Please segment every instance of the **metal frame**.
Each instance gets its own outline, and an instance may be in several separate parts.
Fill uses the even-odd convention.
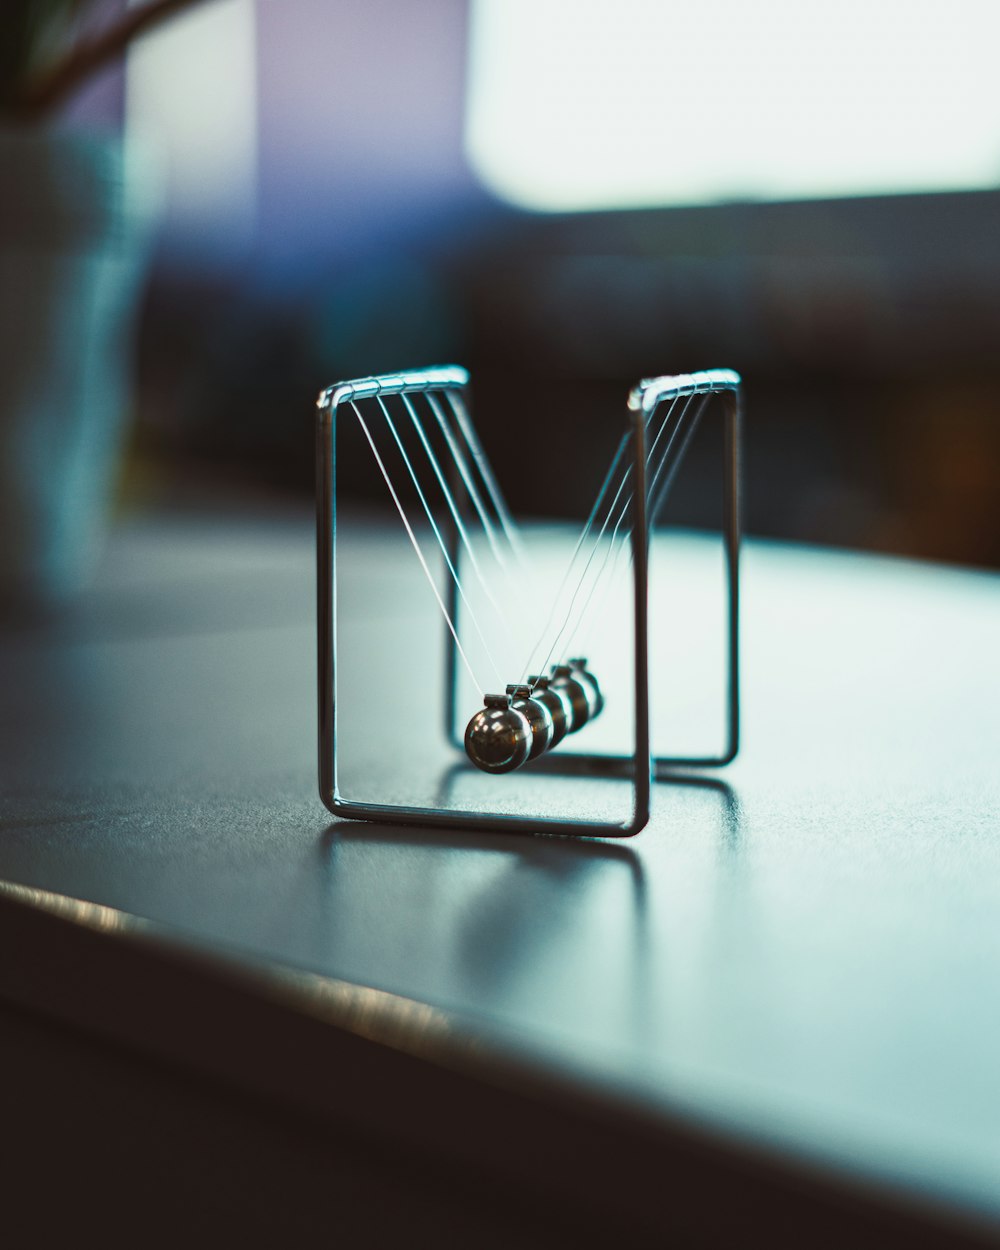
[[[640,405],[650,419],[661,402],[688,394],[713,393],[720,396],[723,404],[723,501],[722,534],[726,571],[727,600],[726,609],[727,655],[726,741],[722,752],[716,756],[674,756],[653,758],[654,775],[658,781],[668,779],[673,768],[720,768],[732,762],[738,753],[740,741],[739,564],[742,529],[741,502],[741,456],[742,434],[741,378],[735,371],[722,369],[642,381],[633,391],[628,402]],[[652,526],[657,518],[651,516],[648,523]]]
[[[718,766],[729,762],[737,753],[739,729],[738,664],[738,615],[740,379],[733,371],[721,370],[644,380],[629,395],[630,455],[634,486],[631,535],[634,651],[634,754],[617,756],[575,754],[565,759],[567,766],[627,776],[632,780],[632,815],[625,822],[528,818],[491,812],[366,803],[344,798],[339,792],[337,772],[336,497],[336,418],[340,405],[365,398],[432,391],[465,391],[469,381],[467,371],[454,365],[338,383],[320,394],[317,405],[317,576],[319,797],[336,816],[404,825],[426,825],[484,831],[614,838],[632,837],[649,822],[652,772],[660,779],[669,767]],[[717,757],[650,758],[648,642],[648,539],[649,531],[646,441],[648,423],[662,401],[700,393],[720,393],[726,397],[726,481],[723,525],[728,587],[728,739],[724,753]],[[448,632],[445,707],[449,737],[454,738],[457,653],[454,641]],[[452,582],[450,611],[457,612],[457,595]]]

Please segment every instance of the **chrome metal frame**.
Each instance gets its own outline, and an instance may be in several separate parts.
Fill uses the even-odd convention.
[[[649,820],[652,774],[661,780],[675,767],[699,768],[725,765],[736,756],[739,740],[738,568],[740,539],[739,457],[741,416],[739,375],[727,369],[644,380],[630,393],[627,410],[630,427],[630,458],[634,484],[631,534],[634,653],[634,754],[619,756],[575,754],[563,761],[569,770],[591,769],[632,779],[631,817],[623,822],[514,817],[489,811],[464,811],[358,802],[340,795],[337,776],[336,493],[336,418],[340,405],[365,398],[432,391],[466,391],[468,372],[454,365],[338,383],[321,393],[317,403],[317,504],[319,785],[322,801],[336,816],[406,825],[423,825],[526,834],[540,833],[607,838],[631,837],[641,830]],[[725,475],[723,530],[727,575],[728,684],[727,701],[727,742],[720,756],[650,758],[648,643],[648,539],[650,527],[646,446],[648,425],[660,403],[689,395],[719,393],[725,400]],[[457,651],[451,633],[447,631],[445,710],[449,738],[454,741]],[[452,582],[449,609],[457,621],[457,593]],[[456,535],[451,534],[452,558],[459,559]],[[545,771],[558,764],[552,756]]]

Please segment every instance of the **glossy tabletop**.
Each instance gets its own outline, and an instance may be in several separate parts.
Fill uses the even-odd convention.
[[[3,634],[0,877],[14,901],[66,895],[149,921],[177,946],[253,965],[257,960],[397,995],[544,1072],[563,1073],[614,1098],[901,1192],[916,1194],[1000,1224],[1000,579],[993,575],[866,556],[748,542],[744,567],[744,752],[711,786],[683,780],[656,786],[652,824],[627,844],[453,834],[334,822],[316,798],[313,538],[309,518],[196,514],[144,518],[119,527],[96,589],[66,618],[41,627],[9,626]],[[343,570],[350,619],[377,641],[396,612],[392,560],[380,560],[377,526],[369,555]],[[438,631],[431,602],[405,605],[417,633]]]

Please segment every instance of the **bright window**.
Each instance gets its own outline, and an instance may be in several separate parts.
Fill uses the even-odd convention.
[[[596,209],[754,199],[790,199],[992,187],[1000,184],[1000,108],[996,65],[1000,38],[1000,0],[540,0],[472,0],[467,151],[485,184],[517,205],[544,210]]]

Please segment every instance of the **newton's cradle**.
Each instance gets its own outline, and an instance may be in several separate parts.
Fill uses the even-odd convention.
[[[321,799],[334,814],[348,818],[511,832],[622,838],[637,833],[649,819],[652,780],[676,770],[718,767],[735,758],[739,734],[738,645],[740,377],[724,369],[643,380],[629,393],[611,462],[598,467],[596,499],[580,531],[562,532],[563,550],[555,554],[537,538],[537,528],[514,519],[469,415],[467,371],[447,366],[338,383],[319,395],[317,424],[319,761]],[[452,769],[472,796],[466,803],[364,797],[364,781],[347,782],[343,760],[352,730],[347,684],[359,665],[345,657],[338,627],[338,473],[356,475],[355,462],[379,478],[393,505],[422,581],[445,628],[446,660],[438,697],[454,759]],[[650,536],[696,429],[710,419],[722,425],[723,667],[723,740],[717,753],[655,755],[650,748],[650,636]],[[625,780],[629,794],[623,811],[594,816],[580,787],[587,777]],[[406,612],[399,608],[400,647],[406,644]],[[544,790],[545,778],[556,779],[558,800]],[[617,722],[607,723],[606,705],[617,704]],[[600,748],[589,749],[587,735],[601,735]],[[546,468],[536,464],[530,471],[542,482]]]

